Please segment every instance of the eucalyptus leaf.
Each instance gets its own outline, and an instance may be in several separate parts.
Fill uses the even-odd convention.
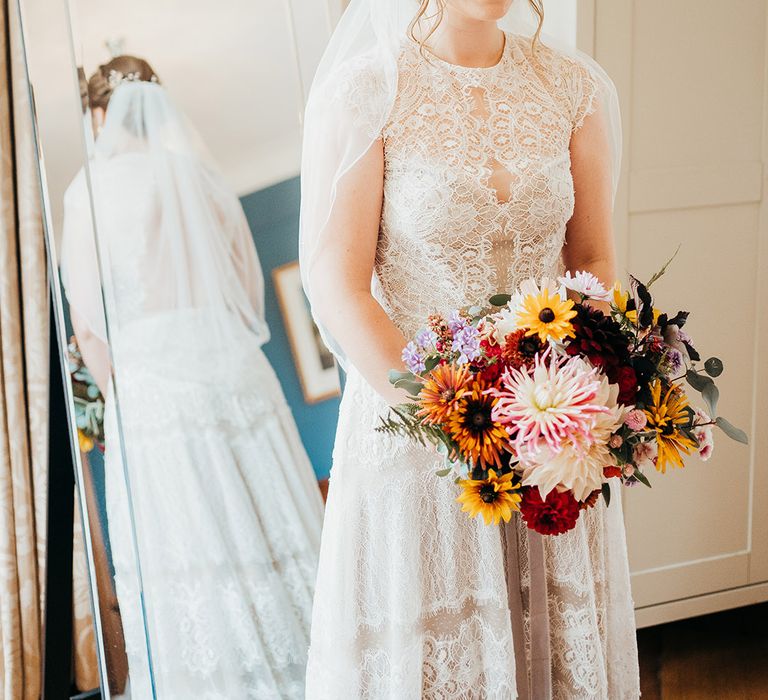
[[[440,357],[436,355],[432,355],[427,357],[424,362],[426,371],[432,371],[438,364],[440,360]]]
[[[437,476],[442,477],[448,476],[453,470],[452,466],[447,468],[439,470],[436,473]]]
[[[711,382],[705,386],[702,392],[702,396],[706,402],[709,409],[710,416],[717,416],[717,405],[719,398],[719,391],[714,382]]]
[[[744,431],[734,426],[723,417],[716,417],[716,424],[732,439],[745,445],[749,444],[747,435]]]
[[[423,385],[419,382],[406,379],[400,379],[393,383],[396,388],[402,389],[412,396],[418,397],[423,387]]]
[[[710,377],[717,377],[721,375],[724,369],[722,361],[716,357],[709,357],[704,364],[704,368],[707,373]]]
[[[391,384],[396,385],[398,381],[405,379],[410,380],[415,380],[416,378],[412,372],[408,371],[400,371],[392,369],[388,371],[388,379]]]
[[[686,374],[686,380],[693,388],[700,392],[704,390],[707,385],[714,384],[711,378],[705,375],[700,374],[693,370],[688,370]]]
[[[610,505],[611,495],[610,484],[606,482],[602,484],[601,489],[602,495],[605,501],[607,507]]]
[[[647,478],[639,469],[635,469],[633,476],[639,481],[646,486],[650,488],[652,487],[651,484]]]
[[[504,293],[499,293],[501,294],[496,294],[490,297],[489,302],[492,306],[501,307],[505,306],[511,299],[511,295]]]

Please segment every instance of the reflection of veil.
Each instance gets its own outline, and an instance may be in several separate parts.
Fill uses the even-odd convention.
[[[195,319],[199,330],[223,348],[246,330],[261,344],[269,338],[264,320],[263,277],[251,234],[239,202],[210,163],[198,135],[174,105],[165,89],[156,82],[126,81],[116,87],[109,102],[104,126],[98,137],[89,170],[94,205],[97,247],[112,340],[134,321],[184,316]],[[71,217],[65,226],[62,256],[62,276],[70,303],[100,339],[106,340],[99,293],[93,266],[95,254],[83,240],[91,233],[73,229],[72,219],[81,224],[83,217]],[[84,207],[84,182],[80,182],[81,197],[70,196],[69,208]]]
[[[312,296],[309,272],[322,245],[333,206],[338,182],[366,152],[378,137],[394,104],[398,86],[398,59],[408,27],[419,6],[413,0],[351,0],[332,37],[320,63],[308,97],[303,140],[300,250],[303,283],[311,302]],[[548,37],[542,37],[541,42],[572,59],[572,64],[589,70],[598,88],[597,101],[606,118],[614,158],[613,181],[615,193],[619,173],[621,138],[620,119],[616,91],[608,75],[588,56]],[[528,0],[514,0],[510,9],[499,25],[506,32],[532,38],[536,28],[528,9]],[[320,325],[325,341],[344,365],[343,351]],[[433,16],[439,2],[433,0],[425,16]]]

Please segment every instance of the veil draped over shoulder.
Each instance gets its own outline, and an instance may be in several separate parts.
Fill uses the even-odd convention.
[[[379,137],[394,104],[398,83],[398,59],[408,27],[418,8],[415,0],[352,0],[339,22],[323,56],[308,95],[305,115],[302,166],[300,253],[303,284],[308,297],[312,303],[310,273],[318,251],[329,232],[327,226],[334,204],[338,183]],[[620,115],[615,87],[603,69],[584,53],[543,35],[540,42],[573,59],[574,63],[589,70],[598,87],[596,97],[598,108],[604,112],[613,154],[613,185],[615,194],[620,168],[621,138]],[[515,0],[499,26],[508,33],[533,38],[537,27],[525,0]],[[344,352],[326,330],[319,324],[325,342],[344,366]],[[433,15],[434,6],[427,11],[427,16]]]

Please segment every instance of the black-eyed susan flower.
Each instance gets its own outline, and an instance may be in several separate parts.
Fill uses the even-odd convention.
[[[647,420],[646,429],[655,431],[658,450],[656,462],[656,469],[662,473],[666,471],[667,464],[682,468],[684,464],[680,453],[690,454],[696,447],[696,442],[680,430],[680,427],[689,423],[688,402],[684,393],[676,385],[670,385],[665,391],[661,381],[657,379],[650,385],[651,403],[644,409]]]
[[[497,399],[487,392],[488,385],[482,379],[473,379],[468,387],[468,391],[463,394],[456,410],[451,413],[446,426],[449,433],[456,443],[461,454],[467,459],[484,468],[493,465],[500,467],[500,456],[508,439],[508,435],[503,425],[493,419],[492,412]]]
[[[573,300],[562,298],[558,293],[550,294],[549,290],[545,288],[538,294],[531,294],[524,298],[517,318],[519,326],[527,329],[526,335],[530,336],[537,335],[542,343],[549,339],[560,341],[567,337],[573,337],[574,333],[570,320],[576,316],[576,312],[573,308],[574,304]]]
[[[514,483],[514,473],[510,472],[500,477],[493,469],[489,469],[487,478],[478,480],[472,479],[461,480],[462,493],[456,499],[462,506],[462,511],[468,513],[471,517],[482,516],[486,525],[492,524],[496,525],[502,520],[509,522],[514,511],[518,511],[521,499],[519,482]]]
[[[433,424],[442,424],[458,409],[464,395],[468,393],[471,376],[468,366],[463,365],[443,364],[434,368],[426,379],[419,395],[419,403],[421,407],[417,412],[418,416],[424,418],[426,422]]]

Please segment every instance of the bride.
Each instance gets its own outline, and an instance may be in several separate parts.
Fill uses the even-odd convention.
[[[84,359],[106,395],[106,497],[110,544],[128,658],[131,697],[169,700],[251,698],[256,700],[302,698],[311,606],[322,517],[322,502],[314,475],[277,379],[260,347],[270,337],[264,319],[262,273],[243,210],[209,161],[196,134],[178,110],[146,61],[123,55],[100,67],[88,82],[89,101],[97,135],[93,157],[66,192],[61,266],[75,331]],[[86,175],[92,188],[97,247],[93,240]],[[98,270],[103,281],[104,315]]]
[[[307,700],[417,698],[463,699],[638,698],[639,687],[635,629],[620,499],[585,511],[572,532],[544,539],[516,520],[498,529],[466,517],[456,504],[457,485],[436,475],[443,459],[432,449],[374,430],[390,404],[404,399],[387,381],[388,369],[402,367],[401,350],[431,314],[486,301],[494,293],[513,290],[522,280],[586,269],[611,285],[615,276],[611,215],[618,161],[618,119],[614,87],[599,66],[575,52],[557,50],[518,22],[522,0],[457,0],[352,0],[323,58],[308,101],[302,171],[302,263],[305,286],[326,339],[347,369],[347,381],[341,405],[316,587],[307,675]],[[540,22],[543,16],[542,0],[528,0]]]

